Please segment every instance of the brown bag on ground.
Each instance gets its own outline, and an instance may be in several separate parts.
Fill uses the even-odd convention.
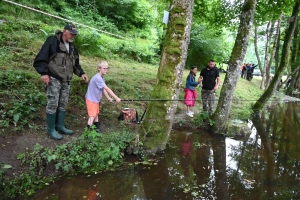
[[[138,114],[136,110],[137,109],[131,108],[124,108],[120,113],[119,117],[118,118],[119,120],[124,121],[127,123],[138,123]]]

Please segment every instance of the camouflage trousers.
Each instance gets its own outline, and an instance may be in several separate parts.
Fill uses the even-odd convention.
[[[208,90],[202,89],[201,93],[203,106],[203,111],[205,111],[209,113],[210,114],[214,113],[213,112],[214,105],[215,101],[215,91],[213,90]]]
[[[47,101],[46,112],[50,114],[52,114],[56,113],[57,109],[62,110],[60,111],[65,111],[68,103],[70,88],[69,82],[65,82],[57,80],[56,78],[50,77],[50,81],[47,87],[47,93],[46,91]]]

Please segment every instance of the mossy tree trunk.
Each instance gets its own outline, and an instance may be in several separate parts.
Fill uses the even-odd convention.
[[[264,91],[267,86],[268,88],[270,77],[270,69],[268,64],[269,62],[268,58],[269,56],[270,43],[272,34],[273,33],[274,25],[275,24],[270,21],[269,20],[265,33],[266,39],[265,48],[264,65],[263,67],[259,66],[262,75],[262,79],[260,88]],[[257,32],[257,28],[255,25],[255,50],[256,56],[259,61],[260,64],[260,53],[258,52],[257,45],[257,39],[258,35]]]
[[[298,70],[298,72],[294,86],[294,89],[298,89],[296,90],[300,91],[300,70]]]
[[[265,49],[265,53],[264,66],[266,74],[266,78],[264,83],[265,85],[264,89],[265,87],[266,89],[269,85],[270,79],[270,69],[271,65],[269,65],[269,53],[271,41],[272,34],[273,35],[275,21],[274,23],[270,21],[268,24],[268,27],[266,31],[267,39]]]
[[[225,77],[224,84],[223,84],[218,104],[217,108],[215,112],[211,118],[216,122],[213,127],[214,132],[221,133],[227,128],[227,123],[232,104],[232,99],[234,91],[236,87],[237,82],[240,75],[240,66],[242,65],[246,52],[250,35],[250,31],[252,26],[254,15],[256,7],[256,0],[246,0],[242,8],[240,19],[240,23],[237,36],[235,42],[231,55],[229,62],[229,69]]]
[[[281,36],[281,30],[279,29],[277,40],[277,44],[275,54],[275,59],[274,57],[275,63],[275,70],[276,72],[279,67],[280,53],[281,43],[280,45],[281,38],[280,40]]]
[[[292,71],[291,77],[291,81],[289,85],[289,86],[286,91],[286,95],[290,95],[291,96],[295,88],[297,77],[298,77],[299,67],[300,61],[299,63],[300,55],[299,48],[300,42],[298,41],[299,27],[299,18],[297,24],[296,28],[294,32],[294,36],[292,48],[291,57],[291,73]]]
[[[263,91],[264,90],[269,86],[270,78],[270,71],[273,60],[274,60],[277,43],[278,39],[277,40],[278,34],[277,35],[279,29],[280,31],[281,14],[280,16],[280,20],[276,21],[278,22],[273,22],[269,21],[266,30],[266,40],[265,49],[264,66],[262,67],[260,58],[260,54],[257,47],[258,43],[258,39],[257,26],[255,26],[255,35],[254,39],[255,51],[259,66],[262,75],[262,79],[260,87]],[[277,24],[277,27],[273,44],[273,48],[272,49],[270,47],[271,45],[271,40],[275,28],[275,24]],[[271,51],[270,58],[269,60],[269,55],[270,49],[272,50]]]
[[[170,12],[168,24],[160,64],[157,75],[157,83],[151,95],[151,99],[170,99],[171,101],[152,101],[149,103],[147,112],[144,121],[141,126],[140,137],[144,142],[144,147],[147,152],[151,154],[164,149],[168,140],[177,106],[177,101],[172,101],[178,99],[181,85],[182,83],[182,76],[187,56],[187,52],[190,39],[190,33],[192,21],[192,14],[194,6],[194,0],[172,0],[172,4]]]
[[[290,22],[289,26],[285,33],[284,42],[282,50],[281,59],[280,64],[269,87],[267,89],[259,99],[253,106],[252,109],[255,110],[261,110],[265,105],[270,98],[271,98],[275,91],[283,74],[283,73],[287,66],[289,62],[290,48],[292,41],[293,36],[297,23],[298,19],[298,15],[300,6],[300,2],[296,2],[296,3],[293,9],[292,17],[291,17],[289,22]]]
[[[269,72],[270,74],[270,70],[274,59],[276,54],[276,51],[280,49],[277,49],[278,44],[278,40],[280,33],[281,22],[282,18],[282,14],[280,14],[279,19],[277,22],[277,26],[274,40],[273,45],[272,51],[270,57],[270,61],[269,59],[268,66]],[[268,82],[269,83],[270,81],[271,80],[267,80]],[[269,86],[269,84],[267,85]]]

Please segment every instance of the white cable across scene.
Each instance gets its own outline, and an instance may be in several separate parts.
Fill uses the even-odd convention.
[[[26,8],[33,11],[37,12],[53,17],[64,21],[69,22],[80,25],[81,26],[89,28],[103,33],[117,37],[124,39],[128,39],[127,38],[122,36],[111,33],[98,29],[82,24],[77,22],[66,19],[49,13],[45,12],[29,7],[12,1],[6,0],[4,0],[5,2],[13,4],[21,7]]]

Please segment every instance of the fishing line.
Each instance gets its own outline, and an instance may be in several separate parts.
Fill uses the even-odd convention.
[[[81,26],[86,27],[90,29],[92,29],[103,33],[117,37],[124,39],[128,39],[128,38],[118,35],[105,31],[95,28],[91,27],[87,25],[83,24],[73,21],[57,16],[43,11],[41,11],[37,9],[32,8],[28,6],[23,5],[15,2],[13,2],[9,0],[4,0],[4,2],[10,3],[27,9],[31,10],[35,12],[41,13],[55,18],[68,22],[70,22],[74,24],[77,24]]]
[[[204,101],[201,99],[123,99],[120,101],[125,102],[130,102],[147,101]],[[268,102],[271,101],[271,102],[274,101],[284,101],[288,102],[295,101],[293,102],[297,101],[300,101],[300,99],[291,100],[279,99],[275,99],[273,100],[268,100]],[[236,101],[247,102],[251,101],[255,102],[259,100],[248,100],[234,99],[230,99],[228,100]],[[216,101],[220,99],[210,100],[209,99],[206,101]]]

